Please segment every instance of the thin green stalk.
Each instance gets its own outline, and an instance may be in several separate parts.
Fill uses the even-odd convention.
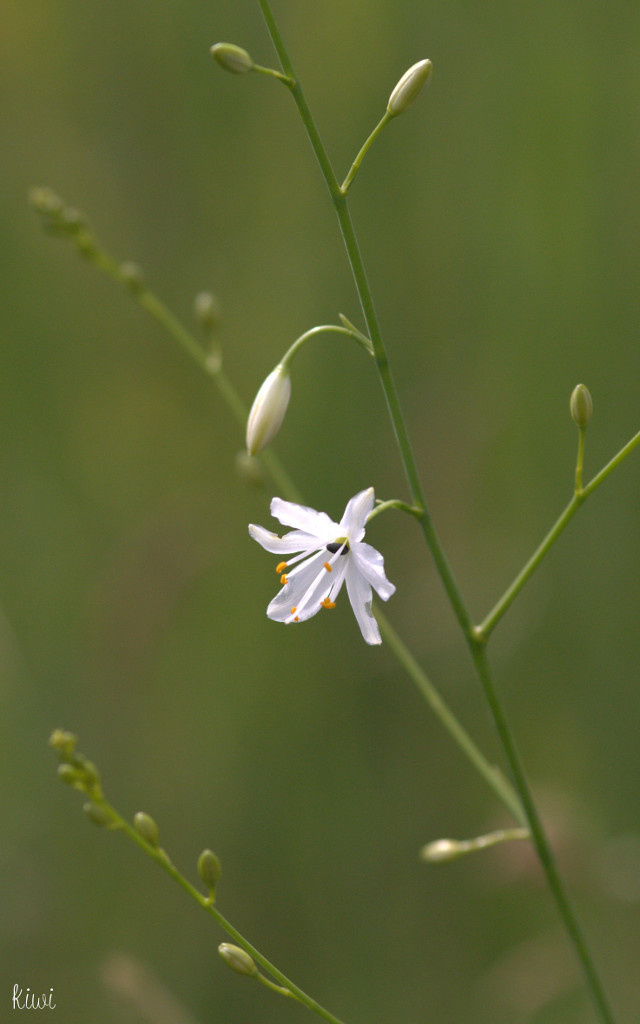
[[[486,641],[493,630],[542,561],[545,556],[583,503],[603,482],[609,475],[640,443],[640,432],[635,435],[623,447],[591,480],[586,486],[581,487],[582,465],[584,450],[584,437],[581,431],[576,468],[576,482],[574,494],[568,504],[540,544],[487,616],[475,629],[476,640]]]
[[[338,186],[334,173],[287,52],[272,15],[268,0],[258,0],[275,47],[286,73],[295,83],[291,91],[326,182],[339,222],[369,335],[373,344],[375,357],[414,506],[424,509],[420,522],[425,538],[455,614],[466,639],[475,667],[492,710],[499,734],[512,768],[517,765],[514,780],[527,815],[527,823],[533,833],[535,845],[546,872],[550,888],[562,917],[569,937],[584,968],[586,981],[604,1024],[614,1024],[603,991],[575,917],[571,913],[569,904],[558,874],[549,860],[550,850],[529,791],[527,782],[516,755],[513,741],[492,683],[483,640],[477,635],[428,511],[395,385],[390,369],[364,265],[348,208],[346,195]]]
[[[378,136],[394,115],[387,109],[384,114],[363,145],[356,157],[341,187],[341,191],[346,194],[368,150]]]
[[[531,837],[559,912],[583,969],[590,992],[603,1024],[614,1024],[613,1014],[572,906],[558,871],[556,860],[541,822],[512,733],[494,685],[487,658],[485,644],[477,643],[474,647],[474,662],[515,782],[516,788],[523,804]]]

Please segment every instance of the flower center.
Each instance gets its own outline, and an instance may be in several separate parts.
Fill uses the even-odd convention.
[[[326,545],[326,549],[333,554],[340,553],[340,555],[344,555],[348,554],[349,550],[349,545],[347,539],[342,539],[344,540],[329,543]]]

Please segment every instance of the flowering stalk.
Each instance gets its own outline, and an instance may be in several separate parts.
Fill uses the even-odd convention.
[[[613,1024],[613,1015],[574,913],[556,868],[550,845],[540,821],[508,726],[497,696],[485,650],[486,638],[479,637],[458,587],[428,511],[424,494],[393,378],[390,370],[367,276],[344,192],[338,183],[267,0],[258,0],[275,48],[286,74],[294,84],[289,86],[324,177],[341,229],[355,284],[374,349],[375,358],[414,505],[423,510],[419,521],[439,574],[468,645],[474,666],[485,695],[512,771],[517,790],[524,806],[533,841],[558,910],[585,974],[585,979],[603,1024]]]
[[[60,761],[58,773],[60,779],[86,795],[90,801],[84,805],[85,814],[97,825],[113,831],[121,831],[153,860],[192,898],[201,906],[234,941],[245,958],[245,975],[256,976],[249,968],[250,961],[258,963],[278,984],[274,984],[260,975],[258,980],[280,994],[294,998],[330,1024],[344,1024],[301,989],[277,968],[230,923],[214,905],[211,892],[206,897],[179,871],[163,848],[159,846],[157,825],[149,815],[142,813],[135,814],[133,826],[108,802],[104,794],[97,768],[81,754],[76,752],[76,736],[63,730],[55,729],[48,742],[58,754]],[[198,861],[199,873],[210,889],[210,855],[202,868],[204,854],[212,854],[205,850]],[[223,953],[223,958],[229,962],[230,956]],[[235,963],[239,959],[236,953]]]

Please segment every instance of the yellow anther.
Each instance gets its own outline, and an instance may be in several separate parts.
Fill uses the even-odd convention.
[[[283,574],[280,578],[280,582],[283,586],[287,583],[288,579],[287,575]]]
[[[332,609],[336,607],[336,603],[331,601],[329,598],[326,598],[321,601],[321,606],[326,609]]]
[[[325,561],[323,564],[325,569],[329,572],[333,571],[332,570],[332,566],[329,563]]]
[[[296,610],[297,610],[297,606],[293,606],[290,610],[292,615],[295,614]]]
[[[276,573],[280,574],[283,573],[287,565],[287,561],[281,561],[276,567]]]

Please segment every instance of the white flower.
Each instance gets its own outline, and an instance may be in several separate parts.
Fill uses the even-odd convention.
[[[275,497],[271,503],[271,514],[283,524],[294,528],[281,537],[257,525],[249,525],[249,534],[266,550],[279,555],[297,554],[280,562],[276,569],[283,587],[268,606],[267,615],[274,620],[289,623],[307,620],[323,608],[332,609],[345,581],[348,596],[365,641],[370,644],[382,643],[379,629],[372,612],[372,587],[385,602],[397,589],[386,579],[383,557],[376,549],[363,541],[366,521],[374,506],[374,488],[360,492],[349,501],[339,524],[335,523],[325,513]]]

